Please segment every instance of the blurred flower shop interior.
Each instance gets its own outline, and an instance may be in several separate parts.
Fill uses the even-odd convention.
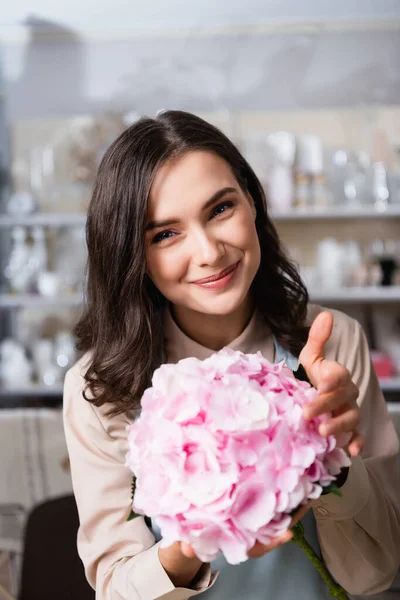
[[[313,303],[342,310],[359,320],[366,332],[376,373],[396,426],[400,432],[400,2],[396,0],[331,2],[327,0],[225,0],[125,2],[121,0],[47,3],[43,0],[24,2],[17,0],[0,8],[0,532],[0,600],[40,598],[20,592],[24,561],[28,555],[26,525],[33,508],[48,500],[73,493],[62,423],[63,376],[77,358],[72,330],[84,301],[86,252],[85,219],[96,171],[105,149],[123,129],[143,115],[154,116],[161,109],[182,109],[200,115],[222,129],[244,153],[265,188],[269,211],[291,258],[297,263]],[[400,588],[378,598],[400,598]]]

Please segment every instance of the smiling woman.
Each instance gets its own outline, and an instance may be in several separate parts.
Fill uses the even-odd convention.
[[[76,329],[80,351],[93,351],[92,361],[85,375],[93,402],[97,407],[109,402],[111,412],[120,412],[138,407],[140,398],[150,383],[152,372],[161,363],[164,350],[164,337],[161,323],[167,304],[184,331],[210,348],[218,349],[240,334],[256,308],[263,314],[267,324],[280,343],[298,354],[306,341],[307,331],[305,324],[308,294],[295,268],[284,254],[274,226],[268,217],[264,192],[252,169],[229,139],[217,129],[196,116],[178,111],[167,111],[154,119],[144,118],[125,131],[108,149],[100,166],[87,218],[87,239],[89,254],[88,308]],[[201,280],[217,277],[213,284]]]
[[[100,166],[87,217],[88,269],[87,307],[75,330],[82,357],[66,376],[64,399],[64,424],[80,521],[78,548],[97,600],[183,600],[204,592],[206,600],[260,600],[267,593],[275,600],[327,600],[327,591],[317,572],[290,540],[291,532],[266,544],[249,536],[243,541],[247,556],[257,558],[233,567],[219,557],[210,565],[201,561],[190,546],[179,540],[162,548],[157,523],[138,517],[129,521],[131,478],[125,462],[128,447],[127,428],[137,416],[142,396],[158,366],[188,358],[206,359],[225,346],[249,354],[260,352],[269,362],[284,362],[300,377],[307,377],[319,392],[303,412],[304,419],[320,418],[319,435],[333,436],[333,442],[348,440],[347,450],[353,462],[337,481],[343,493],[340,499],[330,493],[312,501],[312,510],[299,514],[308,539],[323,556],[332,576],[352,594],[374,593],[389,587],[400,563],[400,495],[397,462],[398,442],[370,360],[367,342],[359,324],[338,311],[327,312],[308,304],[308,295],[294,265],[287,258],[268,215],[263,189],[253,171],[235,146],[219,130],[192,114],[169,110],[153,118],[143,118],[122,133],[108,149]],[[160,477],[169,490],[168,462],[185,461],[189,449],[183,444],[180,451],[163,456],[162,468],[148,474],[148,482]],[[211,453],[203,453],[218,478],[224,476],[226,462],[218,469]],[[203,525],[192,505],[191,513],[200,536]],[[228,537],[236,532],[234,518],[224,531]],[[162,426],[158,435],[165,440],[169,431]],[[217,511],[214,518],[216,528],[222,515]],[[148,496],[157,493],[156,480]],[[285,497],[279,497],[276,504],[285,505]],[[251,471],[259,459],[245,466]],[[157,435],[151,442],[159,449]],[[193,423],[185,421],[182,426],[190,428]],[[223,511],[223,497],[217,503]]]

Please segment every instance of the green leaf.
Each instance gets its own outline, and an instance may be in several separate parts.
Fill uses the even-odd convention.
[[[133,475],[131,485],[131,504],[133,501],[134,495],[136,487],[136,479],[135,475]],[[141,515],[136,514],[131,508],[129,515],[127,519],[127,521],[130,521],[136,518]]]
[[[127,521],[130,521],[140,516],[140,515],[137,514],[131,509],[130,513],[127,519]]]
[[[131,500],[133,501],[134,496],[136,487],[136,479],[135,475],[133,475],[131,485]]]
[[[328,486],[324,488],[324,490],[327,493],[332,493],[337,496],[340,497],[342,497],[342,493],[340,489],[336,484],[337,483],[333,482]]]

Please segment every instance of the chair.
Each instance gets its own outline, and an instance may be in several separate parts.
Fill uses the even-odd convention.
[[[83,566],[78,555],[76,547],[76,539],[79,522],[77,509],[74,497],[70,495],[47,501],[35,507],[29,515],[25,530],[19,600],[95,600],[95,593],[86,580]]]

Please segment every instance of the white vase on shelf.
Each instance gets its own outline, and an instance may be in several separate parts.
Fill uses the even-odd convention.
[[[73,365],[76,359],[75,342],[73,335],[68,331],[60,331],[56,336],[54,342],[54,355],[56,364],[65,372]]]
[[[48,339],[37,339],[32,345],[31,351],[35,367],[36,376],[39,384],[49,387],[61,384],[63,376],[63,371],[54,361],[54,344],[52,340]]]
[[[5,338],[0,344],[0,382],[3,387],[10,390],[23,387],[27,387],[31,384],[32,372],[32,366],[25,353],[24,347],[17,341],[10,338]]]
[[[12,249],[4,272],[6,279],[8,279],[11,290],[16,293],[24,293],[28,290],[30,283],[30,272],[28,268],[28,262],[30,253],[30,249],[27,240],[27,229],[19,226],[12,229]]]
[[[37,291],[37,280],[40,273],[47,270],[48,257],[45,232],[44,228],[40,226],[37,226],[32,228],[31,236],[32,234],[33,243],[30,252],[29,258],[30,282],[31,288]]]

